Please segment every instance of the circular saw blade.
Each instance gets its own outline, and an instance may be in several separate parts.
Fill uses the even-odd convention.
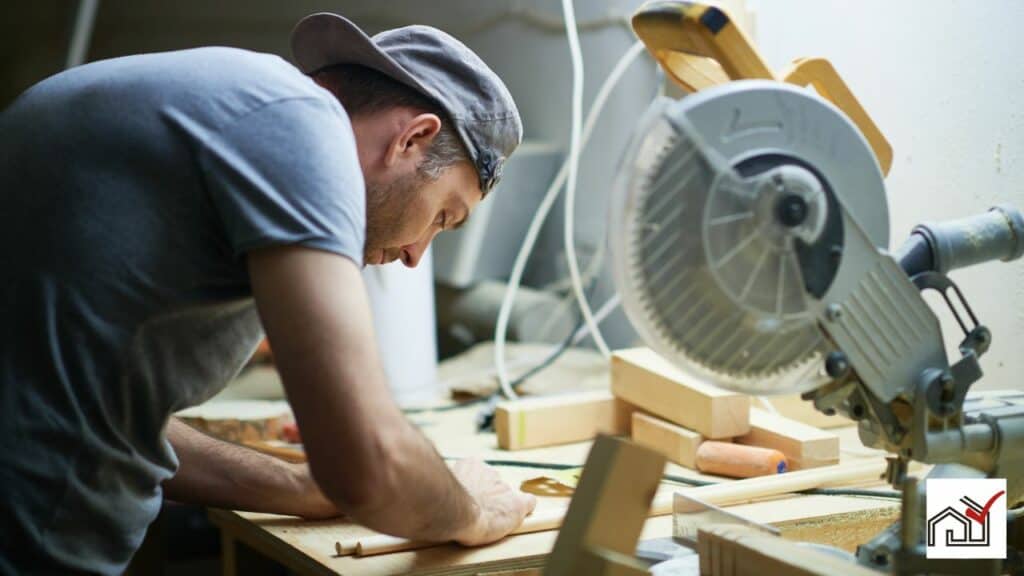
[[[777,82],[740,81],[705,90],[678,101],[660,100],[642,118],[617,183],[611,226],[616,277],[628,317],[649,346],[695,376],[750,393],[774,393],[807,389],[817,382],[808,376],[817,370],[825,343],[810,309],[810,298],[795,247],[797,235],[819,233],[831,205],[810,185],[801,187],[802,178],[811,180],[838,197],[879,247],[888,243],[888,222],[881,173],[867,143],[845,116],[824,101],[801,90]],[[780,227],[774,212],[782,193],[802,195],[807,213],[805,229]],[[770,170],[785,173],[796,183],[777,190],[755,177]]]

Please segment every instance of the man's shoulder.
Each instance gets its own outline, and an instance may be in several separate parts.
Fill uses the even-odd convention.
[[[326,94],[313,81],[293,65],[277,55],[227,47],[204,47],[149,55],[149,62],[140,62],[157,70],[173,68],[176,73],[165,79],[169,82],[201,83],[209,88],[222,88],[227,87],[242,89],[249,93],[269,100],[298,97],[323,98]]]

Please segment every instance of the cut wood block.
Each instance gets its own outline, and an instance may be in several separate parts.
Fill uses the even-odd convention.
[[[256,441],[280,440],[283,425],[293,420],[291,411],[286,402],[280,401],[245,400],[225,400],[208,402],[176,413],[175,416],[190,425],[210,435],[228,441],[240,443]]]
[[[501,404],[496,408],[494,422],[499,447],[508,450],[515,450],[590,440],[599,434],[622,435],[629,433],[631,407],[614,397],[606,390],[522,399]]]
[[[733,477],[749,477],[781,473],[788,468],[787,458],[778,450],[746,445],[737,445],[727,441],[709,441],[698,433],[638,411],[632,415],[632,438],[635,443],[659,452],[671,461],[686,467],[710,474]]]
[[[695,431],[710,439],[730,438],[746,434],[749,430],[750,397],[729,391],[687,376],[670,363],[646,347],[616,351],[612,358],[612,391],[614,395],[644,410],[677,424]]]
[[[750,411],[750,432],[735,439],[736,443],[776,449],[786,455],[790,469],[796,470],[837,464],[839,460],[839,437],[835,434],[777,415],[755,408]]]
[[[696,457],[697,451],[704,438],[701,434],[647,414],[637,411],[632,413],[632,440],[638,444],[652,449],[662,454],[670,461],[688,468],[696,469]]]
[[[645,564],[640,564],[633,556],[665,467],[665,458],[655,451],[623,440],[600,435],[595,442],[589,454],[554,547],[545,568],[545,576],[574,576],[580,574],[596,574],[637,575],[648,574]]]

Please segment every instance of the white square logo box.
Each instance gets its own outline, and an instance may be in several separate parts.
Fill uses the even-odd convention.
[[[940,559],[1004,559],[1006,555],[1006,479],[926,479],[925,484],[927,501],[925,527],[926,557]]]

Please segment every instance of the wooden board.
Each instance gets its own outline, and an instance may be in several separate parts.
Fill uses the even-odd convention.
[[[698,552],[700,556],[700,572],[702,576],[759,576],[766,574],[781,576],[833,576],[839,574],[847,576],[878,576],[877,572],[821,550],[803,546],[749,527],[734,525],[712,525],[700,529],[698,541]]]
[[[526,571],[539,567],[553,546],[557,532],[549,531],[511,537],[487,547],[470,549],[451,544],[433,548],[364,558],[335,556],[335,543],[347,537],[370,536],[376,532],[343,520],[308,522],[294,518],[262,514],[212,510],[210,516],[216,524],[261,553],[274,557],[298,574],[351,574],[371,576],[390,576],[402,574],[450,575],[494,575],[498,573]],[[475,424],[479,406],[470,406],[459,410],[413,414],[409,419],[435,443],[440,454],[446,458],[474,457],[495,460],[582,465],[590,448],[589,441],[511,452],[499,449],[495,434],[478,434]],[[892,506],[887,502],[860,498],[800,496],[733,506],[729,508],[761,522],[785,521],[798,523],[802,513],[840,510],[845,506]],[[843,450],[843,461],[858,461],[857,454],[878,458],[878,452],[864,449],[853,427],[839,432]],[[672,515],[647,519],[641,539],[668,537],[672,532]],[[514,484],[546,474],[544,470],[503,466],[498,469],[506,479]],[[717,479],[671,463],[665,473],[696,479]],[[562,497],[541,497],[539,509],[565,506],[569,499]],[[676,491],[679,485],[665,484],[663,488]],[[838,524],[833,532],[842,533],[843,527]]]
[[[658,452],[627,441],[601,435],[596,440],[589,455],[545,570],[547,576],[571,576],[603,572],[612,566],[616,567],[618,573],[646,574],[645,566],[632,557],[639,537],[649,513],[652,499],[658,489],[665,464],[665,457]]]
[[[225,511],[210,511],[214,522],[260,551],[277,559],[299,574],[358,574],[367,576],[488,574],[493,571],[522,569],[539,566],[552,548],[557,532],[549,531],[513,536],[488,547],[469,549],[450,544],[431,548],[363,558],[336,555],[335,544],[341,539],[375,535],[372,530],[344,521],[306,522],[293,518],[262,514]],[[511,453],[495,449],[494,434],[471,434],[475,410],[465,410],[417,416],[417,421],[435,442],[443,455],[472,454],[485,458],[521,459],[530,462],[544,461],[571,464],[583,464],[590,443],[584,443]],[[789,522],[795,525],[807,515],[823,519],[828,513],[893,506],[893,502],[859,498],[812,496],[797,496],[733,506],[728,509],[760,522]],[[641,539],[666,537],[672,534],[672,515],[647,519]],[[498,469],[508,482],[515,484],[545,473],[535,468],[502,466]],[[564,508],[568,500],[564,497],[539,497],[538,510]],[[668,473],[696,478],[708,478],[684,467],[669,465]],[[858,445],[854,431],[842,437],[852,447]],[[662,490],[677,491],[680,486],[666,483]],[[839,534],[845,529],[842,525],[834,525],[834,531]]]
[[[374,533],[365,528],[341,521],[306,522],[293,518],[261,514],[212,510],[210,514],[214,523],[300,574],[346,574],[371,576],[424,575],[463,576],[524,569],[541,566],[554,544],[558,532],[548,531],[509,537],[498,543],[480,548],[466,548],[451,544],[430,548],[371,557],[335,556],[334,544],[340,536]],[[861,543],[876,532],[874,526],[887,526],[887,514],[896,515],[896,502],[862,498],[823,496],[793,496],[784,498],[734,506],[728,509],[752,520],[778,526],[785,537],[827,543],[815,535],[815,526],[828,525],[828,531],[817,534],[842,534],[846,532],[863,534]],[[661,516],[646,520],[640,539],[669,537],[672,533],[672,516]],[[525,478],[537,470],[516,471],[510,468],[502,468],[503,476]],[[566,498],[551,499],[543,498],[542,506],[565,505]],[[873,525],[866,524],[864,519],[872,515],[882,518]],[[858,542],[842,541],[841,546],[851,550]]]
[[[662,454],[670,461],[688,468],[696,469],[697,450],[704,440],[703,436],[696,432],[638,411],[632,414],[631,438],[636,443],[650,448]]]
[[[184,410],[174,414],[182,421],[212,436],[236,443],[257,441],[280,440],[282,426],[293,419],[290,408],[286,402],[280,401],[252,400],[226,400],[210,402]]]
[[[852,553],[860,543],[865,542],[899,518],[899,502],[895,500],[814,495],[801,495],[729,507],[728,511],[749,519],[769,524],[779,529],[782,536],[790,540],[811,542],[836,546]]]
[[[836,464],[839,460],[839,439],[836,434],[758,409],[752,408],[750,415],[751,431],[735,439],[735,443],[771,448],[780,451],[786,456],[790,469],[795,470],[818,467]]]
[[[646,411],[701,434],[710,439],[731,438],[749,432],[750,397],[725,390],[686,376],[673,365],[645,347],[616,351],[612,358],[612,391],[614,395]]]
[[[517,450],[577,442],[592,439],[599,434],[621,435],[629,433],[629,422],[630,408],[605,390],[522,399],[501,404],[495,410],[494,424],[499,447],[508,450]]]

